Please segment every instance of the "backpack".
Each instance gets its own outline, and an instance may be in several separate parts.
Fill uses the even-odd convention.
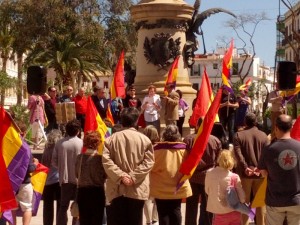
[[[227,193],[226,198],[228,206],[233,209],[236,209],[239,204],[240,204],[240,200],[238,196],[238,194],[236,190],[237,177],[233,175],[232,177],[231,175],[231,183],[229,187],[227,189]]]
[[[237,175],[232,175],[231,178],[231,183],[229,187],[227,189],[227,193],[226,198],[228,206],[234,210],[246,215],[248,215],[252,220],[255,216],[255,211],[252,210],[247,204],[243,203],[241,203],[236,189],[237,177]]]

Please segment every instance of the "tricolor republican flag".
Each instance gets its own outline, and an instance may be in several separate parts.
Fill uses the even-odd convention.
[[[115,99],[117,97],[125,98],[125,88],[124,75],[125,77],[124,68],[124,51],[122,51],[120,56],[115,70],[114,75],[110,89],[110,97],[111,99]]]
[[[232,66],[232,62],[233,46],[233,38],[230,43],[230,46],[228,50],[225,54],[223,58],[222,73],[222,81],[224,86],[227,87],[228,91],[230,91],[231,93],[232,90],[230,82],[231,70]]]
[[[87,108],[90,110],[87,110],[85,124],[84,130],[85,134],[87,131],[98,131],[102,139],[102,141],[98,149],[99,154],[102,155],[104,144],[105,137],[111,136],[110,135],[108,129],[106,125],[101,118],[90,96],[88,98],[87,104]],[[86,149],[83,148],[83,153]]]
[[[182,163],[180,168],[179,171],[182,175],[181,179],[178,182],[176,189],[176,191],[180,189],[186,180],[188,180],[193,174],[197,166],[201,159],[206,148],[211,131],[213,127],[214,122],[219,109],[220,102],[222,93],[222,89],[220,88],[213,102],[204,118],[204,119],[199,129],[196,137],[194,141],[192,149],[186,160]]]
[[[165,82],[165,85],[164,92],[167,97],[168,93],[166,89],[167,85],[170,84],[174,84],[174,86],[176,86],[176,82],[178,74],[178,67],[179,57],[181,56],[177,56],[174,61],[169,71],[167,78]]]

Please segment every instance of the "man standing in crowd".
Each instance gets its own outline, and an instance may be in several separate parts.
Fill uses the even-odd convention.
[[[82,130],[84,130],[85,122],[85,116],[87,109],[87,99],[85,95],[85,89],[86,88],[80,87],[77,94],[73,99],[75,103],[76,117],[76,119],[80,121]]]
[[[271,106],[271,139],[272,141],[275,137],[275,125],[277,117],[283,113],[283,102],[282,104],[283,99],[282,96],[279,95],[278,85],[276,83],[274,86],[275,89],[271,92],[270,91],[269,97],[269,101],[272,105]]]
[[[105,141],[105,145],[102,158],[104,168],[107,175],[106,192],[107,201],[111,204],[107,207],[107,219],[110,225],[130,225],[128,224],[142,225],[144,201],[149,198],[149,173],[154,164],[154,157],[152,144],[149,138],[135,129],[139,115],[139,111],[133,107],[124,108],[121,113],[121,123],[124,129],[115,133]]]
[[[73,90],[72,86],[67,86],[64,90],[63,96],[60,98],[60,102],[72,102],[73,100]]]
[[[108,102],[105,96],[105,91],[103,87],[102,89],[99,85],[95,85],[93,89],[94,93],[91,97],[94,104],[102,120],[104,120],[106,117],[108,106]]]
[[[164,97],[161,98],[165,100],[165,115],[164,119],[165,119],[166,126],[170,124],[177,125],[177,121],[179,118],[178,112],[179,102],[179,94],[173,89],[175,89],[175,85],[173,84],[167,84],[166,88],[168,93],[168,95]]]
[[[51,130],[55,129],[58,129],[58,125],[56,121],[56,115],[55,106],[59,101],[59,100],[57,96],[57,91],[55,87],[54,86],[50,86],[48,89],[48,94],[45,94],[44,97],[45,111],[48,121],[48,125],[45,129],[48,134]]]
[[[142,104],[140,100],[136,95],[136,90],[134,86],[132,85],[131,85],[128,90],[128,93],[123,101],[123,104],[124,108],[130,107],[134,107],[138,109],[139,111],[141,108],[141,106]]]
[[[80,122],[77,120],[71,120],[66,125],[66,131],[67,137],[64,138],[58,141],[55,146],[52,157],[52,165],[56,168],[58,168],[59,177],[59,181],[61,188],[61,202],[57,218],[57,225],[67,225],[67,209],[68,211],[70,201],[74,200],[77,186],[76,187],[77,181],[75,174],[75,166],[77,155],[80,154],[83,146],[83,141],[77,137],[80,131]]]
[[[219,117],[220,121],[225,129],[228,131],[229,141],[231,143],[233,143],[234,132],[235,124],[235,118],[236,110],[239,106],[239,105],[236,99],[235,95],[230,93],[224,85],[223,87],[223,91],[222,95],[221,100],[219,111]]]
[[[189,179],[191,186],[193,194],[192,196],[186,199],[186,207],[185,224],[187,225],[208,224],[212,224],[212,220],[213,214],[206,211],[207,201],[207,196],[205,192],[205,187],[204,187],[206,171],[216,165],[217,158],[219,153],[222,149],[222,145],[220,141],[216,136],[210,135],[209,138],[208,143],[205,150],[203,155],[195,171],[190,179]],[[191,150],[198,131],[202,123],[203,119],[199,118],[198,122],[195,129],[195,134],[191,134],[185,137],[184,141],[187,145],[187,149],[190,153]],[[198,205],[200,195],[201,197],[200,212],[199,223],[197,223]]]
[[[256,127],[257,121],[256,115],[252,113],[248,113],[245,117],[245,129],[241,131],[237,132],[234,138],[234,150],[237,161],[237,169],[236,171],[241,178],[242,186],[245,192],[246,203],[251,203],[251,193],[254,197],[263,181],[261,174],[257,170],[258,162],[261,155],[262,150],[268,145],[268,140],[267,135]],[[256,209],[256,225],[265,225],[265,207],[261,207]],[[243,214],[242,217],[242,225],[249,225],[249,220],[248,216]]]
[[[283,224],[285,216],[289,225],[300,225],[300,168],[299,164],[300,146],[300,142],[290,137],[290,131],[292,127],[292,118],[288,115],[283,114],[277,117],[275,125],[275,135],[277,140],[265,148],[260,159],[258,168],[263,176],[267,176],[267,184],[266,197],[265,201],[267,206],[266,225],[270,225]]]

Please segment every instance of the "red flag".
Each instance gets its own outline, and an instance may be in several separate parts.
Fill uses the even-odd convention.
[[[231,89],[230,80],[232,64],[233,45],[233,40],[232,38],[230,45],[230,46],[228,50],[224,56],[223,59],[222,75],[222,79],[223,85],[225,85],[229,90]]]
[[[114,122],[113,116],[111,110],[111,105],[109,102],[108,107],[106,114],[106,119],[110,121],[112,125],[113,127],[115,123]]]
[[[110,95],[111,99],[115,99],[117,97],[125,98],[125,92],[124,73],[124,51],[122,51],[120,56],[114,73],[114,77],[110,88]]]
[[[103,148],[104,144],[104,139],[109,136],[109,133],[106,125],[101,118],[91,98],[92,97],[88,97],[87,105],[88,111],[87,109],[85,124],[84,130],[85,134],[87,131],[98,131],[102,139],[102,143],[99,145],[98,152],[102,155]],[[87,150],[85,149],[83,149],[83,152]]]
[[[204,70],[202,78],[201,86],[199,91],[198,94],[196,102],[195,107],[193,110],[192,117],[191,115],[190,121],[190,125],[196,127],[197,122],[200,117],[204,117],[206,114],[213,100],[213,93],[211,87],[210,81],[206,71],[206,67],[204,67]]]
[[[164,91],[166,96],[167,94],[166,88],[167,84],[172,84],[176,85],[176,82],[178,74],[178,67],[179,57],[181,56],[177,56],[172,65],[169,71],[165,84],[165,88]]]
[[[292,138],[296,139],[296,140],[300,141],[300,115],[295,122],[291,130],[291,134],[290,134]]]
[[[179,171],[182,175],[181,179],[178,182],[176,189],[177,190],[183,185],[185,181],[191,177],[195,170],[202,157],[207,145],[210,134],[214,124],[215,118],[218,112],[222,93],[222,89],[220,88],[201,125],[199,129],[196,137],[191,151],[186,160],[182,163]]]

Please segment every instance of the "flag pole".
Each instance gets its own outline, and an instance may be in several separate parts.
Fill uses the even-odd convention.
[[[227,118],[229,114],[229,102],[230,96],[230,92],[228,92],[227,106]]]

